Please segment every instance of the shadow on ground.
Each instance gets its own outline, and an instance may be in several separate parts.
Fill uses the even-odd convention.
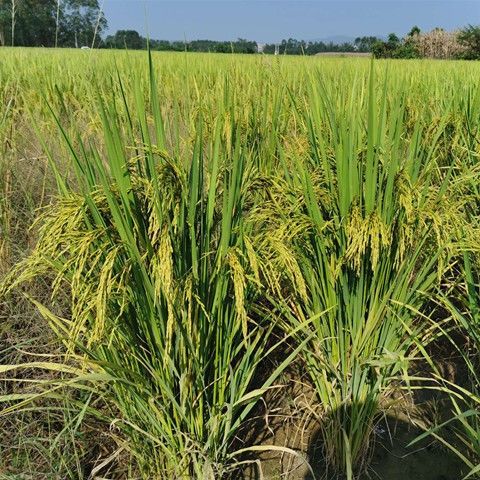
[[[427,439],[408,448],[408,444],[423,432],[406,421],[392,417],[386,417],[376,426],[371,453],[369,468],[358,480],[460,480],[467,473],[463,465],[453,453],[438,442]],[[322,445],[318,423],[312,419],[304,418],[303,423],[294,421],[292,417],[278,417],[279,422],[270,421],[270,436],[263,437],[262,446],[273,445],[286,447],[295,451],[297,455],[278,451],[264,452],[257,457],[258,462],[249,466],[243,473],[243,480],[343,480],[327,469],[323,457]],[[311,472],[307,465],[307,460],[311,467]]]
[[[357,480],[461,480],[469,471],[453,452],[431,437],[409,447],[408,445],[424,431],[414,425],[414,421],[423,424],[441,423],[450,417],[451,406],[446,395],[434,389],[416,389],[408,394],[400,389],[392,395],[387,415],[376,426],[371,445],[367,471]],[[300,364],[291,368],[282,380],[284,386],[276,395],[266,398],[265,410],[258,412],[256,427],[249,430],[254,433],[248,440],[249,445],[284,447],[294,451],[295,455],[282,451],[266,451],[250,457],[251,464],[237,478],[245,480],[343,480],[327,469],[323,457],[322,441],[320,434],[320,426],[311,413],[315,400],[315,394]],[[468,376],[463,364],[451,351],[450,346],[442,343],[429,346],[434,350],[438,368],[444,378],[451,382],[468,387]],[[429,367],[420,362],[414,366],[419,377],[429,377]],[[447,436],[447,441],[454,443],[455,437],[453,432],[445,430],[441,434]]]
[[[374,444],[368,469],[359,479],[361,480],[460,480],[466,473],[463,465],[453,453],[437,442],[429,439],[408,448],[409,443],[423,432],[419,429],[406,422],[390,417],[378,424],[375,431]],[[308,455],[316,477],[307,472],[302,476],[288,475],[277,477],[283,479],[296,480],[333,479],[335,475],[327,473],[322,457],[321,440],[318,433],[313,436]],[[276,477],[269,477],[273,480]]]

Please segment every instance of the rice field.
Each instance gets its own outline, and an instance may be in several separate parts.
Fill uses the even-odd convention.
[[[0,432],[0,479],[325,479],[410,478],[458,480],[480,476],[479,360],[480,336],[479,244],[480,66],[477,62],[313,57],[23,49],[1,48],[0,53]]]

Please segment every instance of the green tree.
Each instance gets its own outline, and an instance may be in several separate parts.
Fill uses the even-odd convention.
[[[388,48],[392,50],[398,47],[400,40],[398,36],[394,33],[390,33],[388,36],[387,44]]]
[[[0,44],[4,45],[53,47],[54,46],[76,46],[87,45],[91,46],[94,42],[98,45],[102,33],[107,25],[105,17],[101,11],[98,0],[14,0],[0,0]]]
[[[63,15],[61,16],[60,39],[60,44],[63,46],[77,47],[82,46],[98,46],[101,40],[101,36],[107,25],[106,19],[99,5],[98,0],[63,0]]]
[[[458,36],[458,40],[463,47],[465,47],[465,52],[462,56],[463,58],[468,59],[475,60],[480,59],[480,26],[469,25],[462,30],[461,30]]]
[[[419,58],[419,53],[418,48],[414,40],[417,30],[419,31],[418,27],[413,27],[411,31],[404,40],[400,40],[398,36],[394,33],[390,33],[386,42],[380,41],[375,42],[372,47],[372,53],[377,58],[395,58],[404,59]]]
[[[137,31],[133,30],[119,30],[112,36],[108,36],[105,41],[105,46],[110,48],[125,49],[137,50],[146,48],[146,39],[140,35]],[[151,45],[153,49],[155,45]]]
[[[359,52],[371,52],[373,47],[379,40],[377,37],[373,36],[366,36],[362,37],[357,37],[354,42],[355,49]]]
[[[421,32],[420,28],[419,27],[415,25],[415,27],[414,25],[408,34],[408,37],[415,37],[415,36],[420,34]]]
[[[55,8],[55,0],[17,0],[15,3],[15,13],[13,21],[12,8],[12,0],[0,0],[0,36],[3,45],[32,46],[53,46],[55,33],[55,21],[53,13]]]

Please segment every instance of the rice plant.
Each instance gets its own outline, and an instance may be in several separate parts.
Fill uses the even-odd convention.
[[[462,250],[445,281],[437,302],[450,315],[442,321],[434,321],[432,327],[437,337],[447,339],[457,359],[456,366],[456,379],[446,379],[436,367],[434,353],[423,352],[435,373],[435,384],[431,387],[447,394],[449,401],[445,402],[446,412],[442,417],[442,422],[433,426],[415,440],[412,445],[430,435],[438,440],[457,455],[465,464],[469,471],[465,478],[478,478],[480,474],[480,378],[478,373],[480,353],[480,302],[478,270],[478,214],[479,208],[477,134],[474,125],[479,106],[479,98],[477,92],[468,87],[461,98],[463,115],[462,124],[456,129],[462,137],[461,141],[450,138],[451,149],[454,149],[453,160],[456,165],[456,183],[466,201],[464,213],[469,228],[460,228],[463,246]],[[466,146],[459,149],[458,144]],[[453,431],[454,435],[447,433]]]
[[[150,72],[150,101],[154,123],[149,125],[148,114],[137,89],[137,118],[133,118],[126,103],[125,111],[128,121],[125,134],[114,106],[99,102],[104,134],[105,158],[95,145],[82,145],[77,153],[63,129],[77,175],[74,188],[65,182],[54,163],[59,189],[58,199],[39,216],[39,240],[31,256],[16,269],[6,283],[11,288],[47,272],[54,272],[53,299],[69,288],[71,317],[61,318],[37,303],[56,333],[63,338],[80,369],[91,373],[68,380],[75,388],[84,389],[93,382],[118,413],[112,421],[126,439],[124,447],[131,450],[145,478],[221,478],[237,467],[235,436],[254,405],[295,353],[266,378],[256,379],[256,370],[267,353],[267,344],[273,325],[267,318],[252,319],[253,306],[259,295],[260,274],[255,250],[256,234],[251,209],[261,185],[248,152],[241,144],[234,117],[229,119],[230,135],[224,136],[225,114],[220,114],[207,140],[199,125],[191,158],[180,158],[167,151],[153,68]],[[63,372],[74,372],[65,365]]]
[[[444,379],[439,370],[435,371],[436,384],[431,387],[447,394],[449,400],[446,404],[448,413],[444,415],[442,423],[434,425],[412,442],[412,446],[429,435],[434,437],[459,457],[465,464],[469,470],[468,474],[463,478],[478,478],[480,474],[480,377],[478,372],[480,355],[480,319],[479,314],[480,302],[478,276],[475,272],[472,260],[475,256],[470,252],[464,252],[460,270],[462,274],[455,279],[448,292],[441,295],[439,302],[451,315],[445,322],[434,324],[434,328],[438,331],[438,336],[447,338],[452,346],[453,350],[462,361],[458,363],[462,367],[457,379]],[[434,366],[435,359],[427,355],[428,361]],[[453,431],[454,435],[448,435],[448,431]]]
[[[285,196],[280,208],[270,205],[276,215],[266,214],[266,218],[278,218],[278,223],[269,221],[273,239],[266,248],[268,257],[280,270],[293,295],[278,306],[284,313],[285,331],[298,330],[298,341],[306,341],[305,364],[315,388],[319,403],[318,414],[322,432],[326,460],[336,473],[344,473],[349,480],[357,476],[368,464],[369,443],[375,422],[395,380],[405,376],[415,348],[414,338],[422,327],[422,310],[437,287],[439,278],[449,261],[457,222],[461,222],[462,200],[452,196],[449,187],[449,170],[440,171],[435,156],[437,145],[430,137],[428,145],[422,142],[424,126],[417,124],[409,141],[405,142],[405,102],[401,92],[389,103],[386,95],[387,81],[377,103],[372,70],[364,114],[366,119],[355,117],[357,105],[347,102],[343,115],[334,105],[329,91],[321,87],[313,87],[311,102],[305,116],[310,138],[310,159],[298,159],[293,171],[285,173],[286,181],[279,189]],[[308,324],[308,328],[298,329],[299,324]]]
[[[17,49],[0,51],[0,130],[2,145],[0,164],[0,268],[4,270],[29,255],[5,280],[1,298],[2,316],[18,330],[24,327],[17,319],[19,293],[30,280],[29,295],[69,353],[21,365],[3,356],[0,372],[9,393],[2,396],[4,433],[10,414],[40,405],[59,423],[61,412],[50,413],[61,402],[79,410],[74,418],[96,417],[120,446],[134,456],[140,476],[147,478],[221,478],[234,472],[245,452],[246,423],[255,404],[299,350],[317,395],[316,409],[329,476],[356,477],[367,467],[376,419],[389,405],[389,395],[398,384],[408,388],[412,362],[426,337],[460,328],[473,345],[472,312],[466,288],[469,269],[456,267],[478,250],[478,176],[480,92],[475,87],[480,68],[477,63],[378,61],[372,66],[364,59],[210,55],[154,52],[147,70],[142,52],[69,52]],[[277,370],[265,366],[281,327],[292,353],[279,358]],[[447,384],[459,403],[454,415],[476,408],[474,383],[463,392]],[[438,290],[452,282],[447,298],[455,308],[443,318],[436,317]],[[474,430],[460,433],[471,446],[477,416],[461,416]],[[32,230],[25,229],[37,207],[43,207]],[[44,154],[49,157],[50,169],[44,178]],[[250,452],[265,450],[268,445],[256,445]],[[60,465],[74,465],[67,457]]]

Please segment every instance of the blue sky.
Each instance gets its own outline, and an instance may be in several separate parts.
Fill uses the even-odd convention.
[[[480,0],[339,0],[335,1],[313,0],[178,0],[174,1],[158,0],[104,0],[104,8],[109,24],[109,33],[121,29],[135,29],[145,35],[149,31],[151,38],[172,40],[195,39],[232,40],[240,37],[263,42],[272,42],[290,37],[308,40],[340,35],[355,37],[369,34],[382,35],[393,32],[404,36],[415,23],[423,30],[429,30],[437,26],[453,29],[469,24],[480,24]]]

